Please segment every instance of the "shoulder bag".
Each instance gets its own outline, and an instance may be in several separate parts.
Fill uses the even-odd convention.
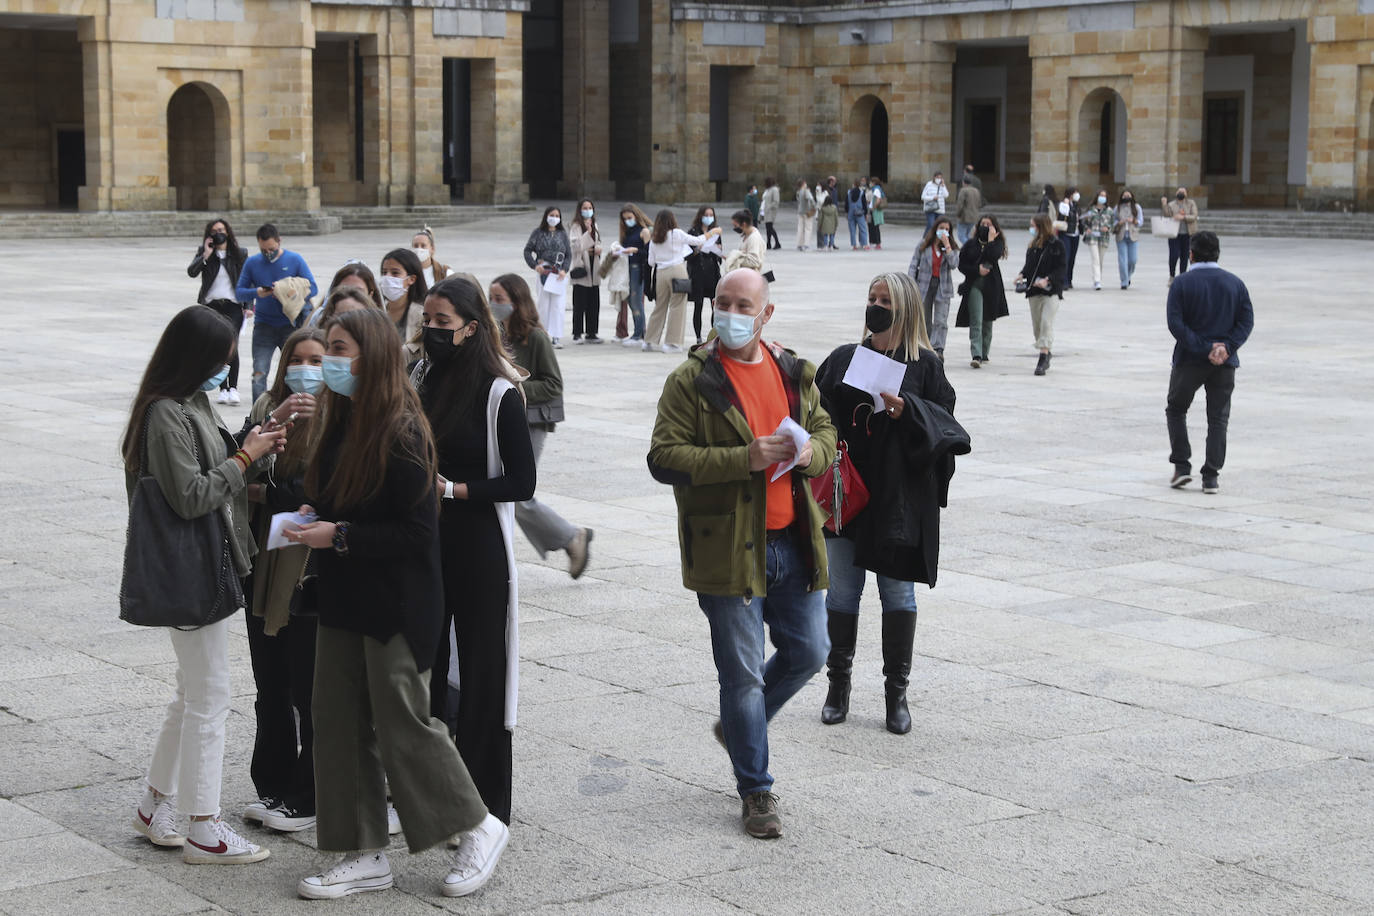
[[[820,508],[830,516],[824,526],[837,534],[860,513],[869,501],[869,492],[849,457],[846,443],[842,439],[837,446],[835,457],[829,469],[808,481],[812,494]]]
[[[219,508],[192,520],[183,519],[169,504],[155,477],[148,473],[148,427],[151,405],[143,425],[139,475],[131,501],[119,597],[121,619],[136,625],[195,629],[223,620],[245,605],[241,582],[237,574],[222,513]],[[190,434],[197,465],[201,465],[201,446],[194,424],[183,405],[181,409]]]
[[[1028,278],[1023,278],[1016,281],[1014,287],[1016,293],[1020,294],[1024,294],[1028,292],[1035,277],[1034,274],[1038,272],[1039,267],[1043,260],[1044,255],[1048,247],[1047,243],[1042,249],[1040,256],[1037,260],[1037,264],[1032,276]]]

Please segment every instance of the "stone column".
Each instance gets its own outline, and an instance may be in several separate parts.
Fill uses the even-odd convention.
[[[686,200],[715,200],[715,185],[710,181],[711,143],[711,64],[701,39],[702,27],[700,22],[678,22],[679,39],[684,45],[682,78],[685,83],[685,90],[682,141],[687,148],[697,151],[684,162],[682,198]]]
[[[77,30],[81,46],[83,71],[84,136],[86,159],[86,183],[79,191],[79,209],[83,211],[106,211],[112,209],[111,193],[114,182],[113,80],[112,47],[108,39],[107,19],[103,17],[83,18]]]
[[[1031,124],[1030,179],[1021,194],[1022,202],[1033,202],[1039,199],[1043,184],[1053,184],[1057,188],[1062,186],[1070,172],[1071,133],[1076,134],[1077,117],[1070,118],[1068,108],[1068,73],[1072,66],[1073,34],[1057,33],[1031,36],[1029,42],[1032,75],[1030,119]],[[1133,163],[1128,158],[1128,169]]]
[[[490,186],[490,203],[528,202],[529,197],[528,184],[524,182],[523,145],[523,127],[522,60],[523,56],[522,17],[520,13],[507,13],[506,38],[498,48],[494,66],[492,99],[494,112],[495,158],[494,179]]]
[[[1189,193],[1200,207],[1206,207],[1206,194],[1202,186],[1204,70],[1208,38],[1207,30],[1186,28],[1175,30],[1173,49],[1169,55],[1169,98],[1171,102],[1166,108],[1162,194],[1168,196],[1171,190],[1181,186],[1189,188]]]
[[[579,196],[587,196],[597,200],[608,200],[615,196],[615,186],[609,179],[610,152],[609,143],[610,133],[609,0],[584,0],[580,3],[564,5],[563,83],[563,177],[559,185],[559,193],[570,200]]]
[[[1306,187],[1301,191],[1300,205],[1308,209],[1353,207],[1359,197],[1369,200],[1368,152],[1370,148],[1370,88],[1374,83],[1374,20],[1371,16],[1316,16],[1309,21],[1308,39],[1311,44],[1308,117]],[[1366,174],[1356,175],[1357,162],[1365,160]],[[1366,132],[1363,137],[1357,135],[1358,126],[1364,125]]]
[[[443,55],[435,39],[433,28],[433,10],[418,7],[411,10],[409,18],[412,28],[412,55],[411,132],[410,182],[407,195],[408,202],[414,205],[447,205],[450,201],[450,189],[443,179],[443,123]]]
[[[675,24],[671,18],[671,3],[666,0],[653,0],[646,5],[641,3],[641,16],[648,15],[650,40],[645,52],[650,60],[650,96],[652,103],[650,126],[649,179],[645,187],[644,196],[646,200],[667,202],[681,197],[684,158],[690,153],[684,147],[685,88],[681,77],[685,69],[685,47],[679,30],[674,41]]]
[[[314,185],[313,150],[313,81],[312,48],[303,46],[258,50],[259,66],[243,71],[245,116],[244,141],[245,165],[242,200],[244,209],[314,211],[320,208],[319,188]]]

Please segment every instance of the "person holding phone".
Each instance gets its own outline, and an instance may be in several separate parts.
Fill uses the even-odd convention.
[[[530,235],[523,252],[527,264],[538,276],[538,295],[537,304],[542,322],[547,330],[556,349],[562,348],[561,339],[563,332],[567,280],[572,257],[571,243],[568,234],[562,226],[561,210],[556,206],[548,206],[545,211],[541,223]],[[552,288],[549,281],[557,279]]]
[[[236,340],[245,320],[247,311],[238,299],[236,287],[239,276],[248,257],[247,253],[238,243],[230,224],[221,217],[206,224],[202,246],[196,252],[187,270],[188,276],[200,278],[200,290],[197,302],[216,311],[234,327]],[[240,364],[237,346],[229,362],[229,373],[218,389],[217,403],[238,406],[241,402],[238,387]]]

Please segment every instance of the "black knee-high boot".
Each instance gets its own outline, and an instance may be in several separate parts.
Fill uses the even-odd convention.
[[[911,729],[911,719],[908,708],[906,695],[911,667],[917,614],[903,611],[882,614],[882,644],[884,664],[886,707],[886,726],[889,731],[898,734],[906,734]]]
[[[858,620],[858,615],[830,611],[828,615],[827,625],[831,646],[827,661],[829,686],[821,716],[824,724],[836,724],[844,722],[848,712],[851,683],[852,664],[855,650]]]

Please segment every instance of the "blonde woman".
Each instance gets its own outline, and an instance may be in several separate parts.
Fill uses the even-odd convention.
[[[913,582],[936,583],[940,508],[945,502],[954,460],[949,455],[918,465],[911,445],[931,413],[914,407],[919,401],[932,402],[952,416],[956,396],[928,339],[920,293],[914,280],[904,273],[883,273],[869,283],[861,343],[840,345],[821,365],[816,378],[821,400],[870,495],[868,506],[836,533],[825,530],[830,581],[826,600],[831,647],[827,662],[830,685],[821,715],[825,724],[839,724],[847,717],[860,599],[869,570],[876,574],[881,605],[887,729],[904,735],[912,725],[905,695],[911,667],[917,611]],[[906,364],[901,390],[880,393],[886,409],[876,411],[870,394],[842,383],[854,355],[860,346]]]
[[[430,227],[426,226],[414,234],[411,244],[412,251],[420,262],[422,266],[427,288],[432,288],[435,283],[446,278],[450,273],[450,268],[437,260],[435,236]]]

